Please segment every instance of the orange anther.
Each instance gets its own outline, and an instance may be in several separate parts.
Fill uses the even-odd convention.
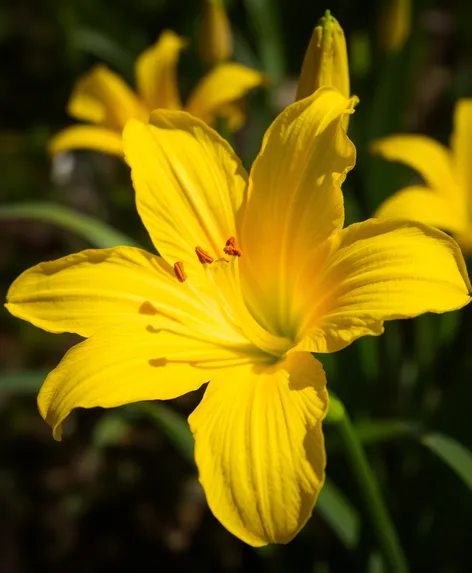
[[[196,246],[195,251],[200,262],[201,263],[212,263],[214,260],[208,252],[201,248],[202,247]]]
[[[231,237],[226,241],[226,245],[223,250],[225,254],[238,257],[242,255],[242,253],[241,249],[237,246],[235,237]]]
[[[184,266],[182,261],[179,261],[174,264],[174,272],[178,280],[183,283],[186,280],[187,276],[184,270]]]

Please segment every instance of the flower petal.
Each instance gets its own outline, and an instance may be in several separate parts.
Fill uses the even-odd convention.
[[[467,227],[467,214],[454,202],[449,201],[441,194],[434,189],[417,186],[412,186],[399,191],[383,202],[375,213],[375,217],[382,218],[389,218],[404,219],[418,221],[443,229],[453,232],[464,231]]]
[[[225,63],[216,66],[201,80],[191,94],[185,108],[190,113],[211,125],[215,122],[221,109],[226,114],[228,109],[226,105],[235,102],[244,96],[252,89],[265,83],[265,76],[260,72],[236,63]]]
[[[81,125],[79,126],[73,126],[62,130],[50,140],[48,147],[50,155],[56,155],[66,151],[78,149],[90,149],[121,156],[123,155],[121,134],[112,130],[95,126]]]
[[[213,258],[222,258],[226,240],[237,233],[235,219],[245,196],[247,175],[242,165],[227,142],[204,123],[185,112],[160,110],[151,115],[151,126],[135,121],[129,122],[124,131],[123,139],[126,161],[130,164],[139,213],[159,253],[171,264],[182,260],[188,275],[201,272],[201,266],[195,254],[195,247],[199,246],[210,253]]]
[[[339,350],[363,335],[380,335],[383,331],[383,321],[388,320],[413,317],[426,312],[441,313],[461,308],[470,302],[471,286],[462,254],[456,242],[446,234],[431,227],[418,223],[371,219],[348,227],[339,233],[331,256],[326,263],[326,269],[312,289],[314,304],[311,316],[307,316],[308,335],[298,348],[315,352],[331,352]]]
[[[228,328],[215,303],[213,308],[201,298],[197,299],[186,283],[180,283],[169,266],[162,258],[133,247],[118,247],[110,249],[88,250],[50,262],[42,263],[26,271],[15,280],[8,292],[6,306],[10,313],[50,332],[73,332],[86,337],[105,327],[132,321],[147,316],[155,327],[171,326],[175,329],[190,328],[212,339],[225,333]]]
[[[328,398],[322,365],[307,353],[294,352],[289,354],[285,362],[275,371],[258,372],[250,367],[235,368],[209,384],[201,403],[188,419],[195,438],[195,456],[201,482],[210,508],[214,514],[229,531],[250,545],[261,546],[270,543],[287,543],[299,532],[310,516],[324,480],[325,457],[324,442],[321,423],[327,411]]]
[[[61,439],[61,424],[73,408],[113,407],[138,401],[158,399],[162,400],[171,399],[196,389],[211,378],[217,369],[226,363],[231,366],[242,361],[241,356],[221,347],[154,329],[144,317],[139,322],[125,323],[118,327],[103,330],[68,351],[56,369],[49,374],[39,393],[38,404],[41,415],[52,428],[55,439]]]
[[[418,171],[428,185],[442,193],[446,197],[457,197],[457,185],[452,170],[451,154],[447,148],[430,138],[420,135],[396,135],[376,141],[371,144],[371,151],[391,161],[400,162]]]
[[[160,36],[157,42],[141,54],[137,60],[135,72],[138,91],[151,111],[158,108],[175,109],[181,109],[181,104],[177,82],[177,65],[180,52],[186,45],[186,41],[171,31],[165,30]]]
[[[451,142],[453,153],[453,159],[458,182],[464,195],[464,203],[470,207],[472,200],[472,163],[471,159],[472,153],[472,99],[460,99],[456,105],[454,116],[454,131]]]
[[[77,82],[68,104],[68,113],[76,119],[100,125],[116,131],[121,132],[128,119],[137,118],[147,122],[148,112],[122,78],[103,65],[97,65]]]
[[[241,268],[253,295],[250,307],[262,310],[259,319],[267,328],[280,334],[297,336],[298,324],[304,315],[307,289],[299,277],[305,268],[308,255],[343,225],[344,213],[341,185],[355,162],[355,149],[342,124],[345,113],[351,113],[354,100],[348,100],[333,88],[322,87],[312,96],[293,104],[280,114],[266,133],[262,148],[252,167],[248,202],[242,224],[241,241],[244,255],[241,259]],[[296,312],[293,307],[294,303],[298,308]]]

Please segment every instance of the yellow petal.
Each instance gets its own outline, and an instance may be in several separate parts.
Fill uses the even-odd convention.
[[[241,268],[252,296],[250,305],[258,314],[258,318],[268,329],[281,335],[297,337],[299,321],[304,317],[309,290],[306,273],[314,271],[305,265],[314,265],[313,252],[332,233],[343,226],[344,212],[341,185],[355,161],[355,148],[347,136],[342,124],[344,114],[352,112],[352,103],[333,88],[320,88],[313,96],[292,104],[279,115],[267,132],[260,152],[253,165],[250,177],[249,198],[242,225],[242,247]]]
[[[430,138],[420,135],[396,135],[376,141],[371,144],[371,151],[389,160],[403,163],[418,171],[428,185],[442,194],[446,197],[457,199],[458,192],[452,169],[451,154],[447,148]]]
[[[472,99],[460,99],[456,106],[454,116],[454,132],[452,138],[453,161],[458,182],[464,198],[464,203],[469,209],[472,202],[472,104]]]
[[[287,543],[298,533],[310,516],[324,480],[325,454],[321,421],[326,414],[328,399],[322,365],[307,353],[294,352],[276,371],[258,372],[250,367],[235,368],[209,383],[202,402],[190,417],[189,422],[195,438],[195,456],[201,482],[212,512],[229,531],[250,545],[261,546],[270,543]]]
[[[50,262],[42,263],[26,271],[15,280],[8,292],[6,306],[10,313],[50,332],[74,332],[87,338],[100,329],[146,317],[156,328],[165,326],[174,330],[191,329],[212,339],[224,335],[227,329],[216,304],[204,306],[206,301],[196,298],[186,283],[180,283],[167,263],[161,258],[136,248],[120,247],[111,249],[89,250]]]
[[[219,115],[220,110],[228,104],[235,102],[244,96],[252,89],[265,83],[265,78],[262,73],[236,63],[224,63],[213,68],[199,83],[191,94],[185,108],[188,112],[209,124],[213,124]]]
[[[106,128],[84,125],[86,126],[75,126],[67,128],[61,131],[50,140],[48,147],[50,155],[56,155],[66,151],[78,149],[89,149],[121,156],[123,155],[121,134],[115,131]]]
[[[451,232],[464,231],[467,227],[467,215],[455,202],[449,201],[441,194],[434,189],[430,189],[425,187],[415,186],[406,188],[396,193],[384,201],[375,213],[375,217],[382,218],[391,218],[404,219],[422,222]]]
[[[123,141],[126,160],[130,165],[139,213],[159,253],[171,264],[182,260],[189,277],[195,269],[198,274],[201,266],[195,254],[195,247],[199,246],[210,253],[213,258],[221,258],[227,239],[236,233],[235,218],[242,204],[245,195],[247,174],[228,143],[201,121],[184,112],[161,110],[152,114],[150,126],[134,121],[129,123],[124,130]]]
[[[431,227],[418,223],[371,219],[362,223],[352,225],[343,230],[336,239],[337,244],[317,284],[312,286],[314,305],[311,316],[307,316],[308,335],[299,348],[316,352],[333,352],[341,349],[363,335],[380,335],[383,331],[383,321],[388,320],[413,317],[426,312],[441,313],[461,308],[470,302],[471,287],[462,253],[454,240],[444,233]]]
[[[159,108],[174,109],[181,109],[181,104],[177,81],[177,65],[180,52],[186,45],[186,41],[171,31],[165,30],[160,36],[157,42],[141,54],[137,60],[135,72],[138,91],[150,110]]]
[[[240,360],[239,355],[217,346],[151,328],[144,319],[103,330],[68,351],[56,369],[49,374],[39,393],[38,404],[41,415],[52,428],[55,439],[61,439],[61,424],[73,408],[114,407],[133,402],[158,399],[162,400],[171,399],[196,389],[211,378],[215,371],[214,363],[220,365],[226,362],[232,366]]]
[[[147,122],[148,112],[125,82],[117,75],[103,65],[97,65],[87,74],[78,81],[74,89],[68,104],[68,113],[76,119],[100,125],[120,133],[129,118],[137,118]]]
[[[350,86],[347,50],[345,36],[343,30],[336,19],[328,12],[321,20],[321,24],[315,28],[305,55],[300,76],[296,100],[300,100],[313,94],[319,87],[330,86],[337,88],[346,98],[350,98]]]

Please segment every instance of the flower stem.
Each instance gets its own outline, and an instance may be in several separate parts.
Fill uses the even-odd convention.
[[[367,511],[371,520],[381,550],[390,573],[408,573],[408,566],[396,532],[382,495],[380,487],[375,475],[369,463],[363,448],[354,428],[350,418],[341,402],[331,395],[331,405],[335,401],[336,419],[336,426],[345,448],[346,454],[365,500]]]

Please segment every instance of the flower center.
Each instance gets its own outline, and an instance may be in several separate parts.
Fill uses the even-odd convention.
[[[215,303],[224,320],[238,336],[247,341],[247,347],[252,347],[256,361],[273,364],[283,358],[288,350],[293,347],[293,342],[286,338],[275,335],[267,331],[254,317],[247,307],[241,288],[238,260],[243,254],[238,245],[235,237],[230,237],[226,242],[223,251],[226,257],[215,260],[208,252],[200,246],[195,247],[195,253],[204,270],[207,279],[208,289],[205,288],[206,293],[194,293],[201,299],[204,294],[208,295],[207,307],[210,316],[215,314]],[[175,275],[180,282],[188,281],[182,262],[177,262],[174,266]]]

